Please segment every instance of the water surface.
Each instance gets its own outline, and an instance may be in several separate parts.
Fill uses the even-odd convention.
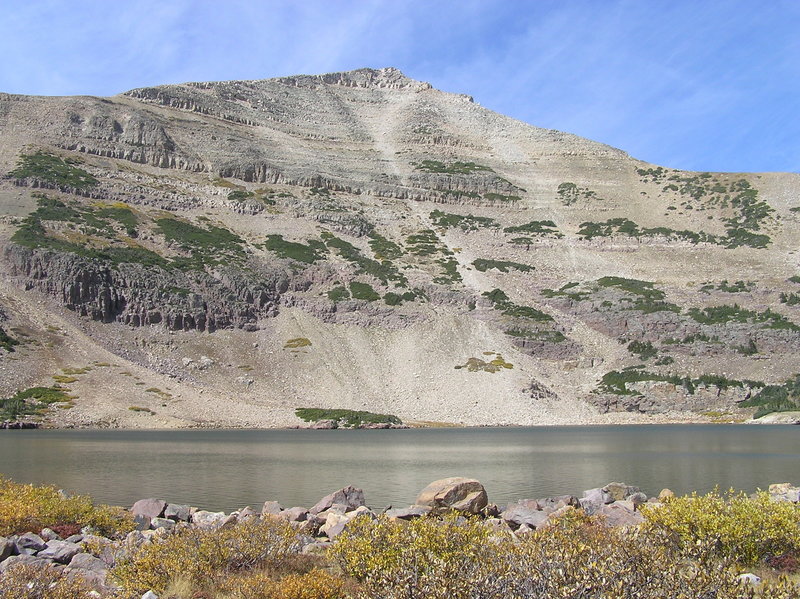
[[[519,499],[573,493],[618,480],[637,485],[652,496],[665,486],[678,493],[734,487],[749,492],[776,482],[800,483],[800,426],[666,425],[662,426],[624,426],[325,431],[297,430],[200,430],[160,431],[78,430],[0,431],[0,473],[18,482],[51,483],[73,492],[88,493],[104,503],[127,505],[142,497],[159,497],[169,501],[228,511],[248,505],[258,508],[266,500],[278,500],[285,506],[310,506],[326,494],[349,483],[364,488],[368,504],[375,508],[408,505],[428,482],[448,476],[467,476],[479,479],[488,490],[490,501],[500,504]]]

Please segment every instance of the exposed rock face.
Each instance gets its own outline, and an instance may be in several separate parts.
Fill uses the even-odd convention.
[[[125,368],[146,368],[152,381],[117,393],[108,406],[96,381],[74,391],[84,400],[50,418],[71,426],[294,426],[298,398],[313,398],[320,406],[396,414],[405,420],[476,425],[668,420],[743,420],[754,413],[762,384],[781,384],[800,369],[800,291],[792,251],[800,242],[796,205],[800,175],[783,174],[689,173],[643,163],[612,147],[557,131],[536,128],[484,109],[465,96],[445,93],[388,68],[250,81],[205,82],[138,88],[111,98],[0,96],[0,269],[9,285],[0,290],[0,307],[9,309],[3,328],[30,329],[26,368],[0,374],[0,398],[45,382],[67,364],[61,356],[88,356],[109,350]],[[60,338],[44,324],[61,307],[78,315],[60,314]],[[311,338],[313,349],[282,348],[285,341],[298,336]],[[202,355],[215,356],[214,369],[185,363]],[[489,368],[465,368],[481,359]]]

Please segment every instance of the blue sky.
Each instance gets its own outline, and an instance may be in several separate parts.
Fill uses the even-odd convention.
[[[619,147],[637,158],[675,168],[716,171],[800,171],[800,0],[561,0],[425,0],[214,0],[132,0],[124,3],[105,0],[0,0],[0,92],[58,95],[81,94],[112,95],[134,87],[189,81],[266,78],[301,73],[319,73],[391,65],[442,90],[470,94],[483,106],[538,126],[567,131]]]

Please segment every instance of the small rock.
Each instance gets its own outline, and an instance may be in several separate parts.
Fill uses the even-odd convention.
[[[169,530],[173,529],[175,526],[175,521],[167,518],[153,518],[151,521],[151,528],[155,529],[159,529],[163,528]]]
[[[63,540],[73,543],[81,543],[86,537],[86,535],[80,534],[76,534],[70,536]],[[93,535],[88,535],[91,536]]]
[[[142,595],[141,599],[159,599],[159,597],[156,593],[151,590],[148,591]]]
[[[639,505],[641,505],[647,502],[648,498],[646,494],[641,492],[636,492],[638,493],[634,493],[628,497],[628,501],[632,502],[637,509]]]
[[[475,514],[480,513],[488,503],[488,499],[485,489],[481,483],[474,479],[459,477],[451,477],[432,482],[422,490],[416,500],[414,504],[429,506],[438,514],[450,510],[455,510]]]
[[[207,369],[215,364],[214,360],[206,356],[201,356],[198,363],[198,369],[203,370]]]
[[[237,521],[245,521],[257,517],[258,514],[249,506],[247,506],[240,511],[237,517]]]
[[[317,421],[316,421],[309,426],[309,428],[317,430],[331,430],[338,429],[338,421],[329,419],[322,419]]]
[[[800,488],[787,483],[769,484],[769,492],[770,496],[773,500],[790,502],[795,503],[800,503]]]
[[[605,505],[612,503],[613,500],[608,492],[601,488],[595,488],[584,491],[583,497],[578,500],[580,505],[588,515],[592,515],[596,513]]]
[[[15,565],[23,565],[44,568],[54,563],[50,560],[41,558],[37,556],[27,555],[14,555],[9,557],[0,563],[0,573],[4,572]]]
[[[644,517],[639,512],[634,510],[632,504],[626,505],[622,502],[616,502],[602,507],[597,513],[605,518],[603,521],[605,525],[610,527],[627,526],[634,526],[640,524],[644,521]]]
[[[220,527],[226,521],[227,517],[224,512],[212,512],[203,510],[199,510],[192,515],[192,522],[198,527],[204,529],[211,529]]]
[[[166,502],[162,500],[151,498],[140,500],[133,504],[130,511],[136,516],[143,516],[152,519],[162,517],[167,506]]]
[[[56,532],[49,528],[43,528],[38,535],[46,541],[55,540],[62,540],[60,536]]]
[[[736,577],[740,584],[747,584],[756,585],[761,582],[761,578],[756,575],[752,573],[744,573]]]
[[[151,523],[151,518],[141,515],[135,515],[134,518],[135,530],[140,531],[149,530]]]
[[[0,563],[6,559],[11,556],[15,548],[15,544],[11,541],[4,537],[0,537]]]
[[[412,505],[407,508],[395,508],[386,510],[385,515],[390,518],[405,520],[409,520],[423,516],[428,515],[433,509],[429,506]]]
[[[511,525],[512,529],[517,529],[523,526],[533,529],[540,527],[547,521],[549,512],[541,510],[539,504],[536,500],[521,500],[515,504],[511,504],[500,514],[500,518]]]

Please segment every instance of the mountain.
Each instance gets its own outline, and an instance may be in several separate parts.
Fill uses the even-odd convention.
[[[389,68],[277,79],[182,84],[135,89],[115,97],[40,97],[0,94],[0,348],[0,392],[5,410],[45,408],[44,420],[59,427],[298,426],[297,407],[339,408],[393,414],[410,423],[543,424],[732,420],[794,407],[800,387],[800,270],[798,263],[800,175],[782,173],[696,173],[651,165],[600,143],[526,124],[482,108],[468,96],[446,93]]]

